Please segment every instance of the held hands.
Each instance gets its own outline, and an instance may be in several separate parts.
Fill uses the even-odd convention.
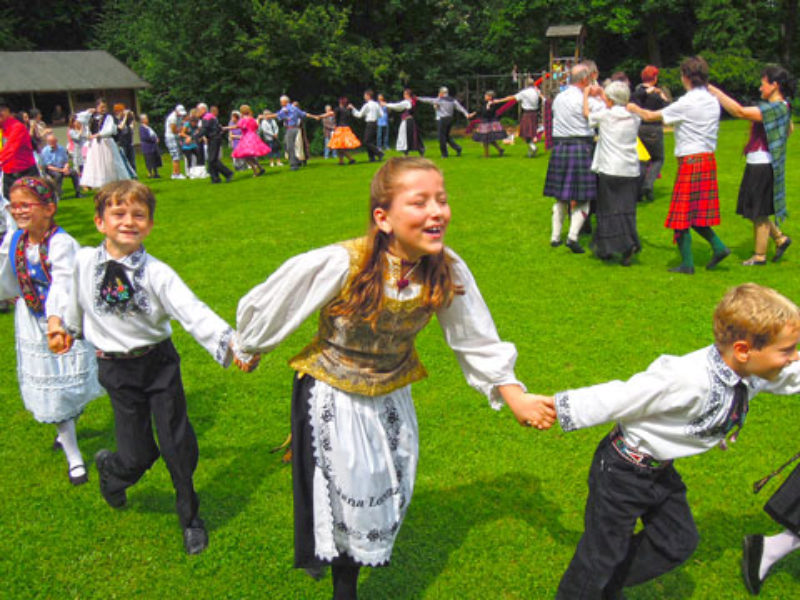
[[[261,354],[256,354],[248,361],[244,360],[237,355],[234,355],[233,361],[236,366],[243,372],[247,373],[251,372],[256,369],[259,363],[261,358]]]
[[[51,317],[48,321],[48,333],[47,331],[48,345],[50,351],[56,354],[63,354],[69,351],[73,343],[73,338],[63,328],[61,321],[58,317]]]
[[[520,425],[527,427],[534,427],[541,430],[551,428],[555,421],[556,415],[553,397],[537,395],[523,392],[520,386],[500,386],[499,390],[505,401],[514,414]]]

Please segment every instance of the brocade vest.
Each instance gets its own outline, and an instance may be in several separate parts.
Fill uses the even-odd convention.
[[[371,396],[383,395],[426,377],[427,373],[419,360],[414,343],[416,335],[429,323],[433,310],[422,305],[422,281],[415,267],[406,276],[410,284],[399,292],[403,299],[397,299],[398,282],[403,275],[401,259],[384,252],[384,298],[374,327],[357,315],[335,316],[331,314],[331,307],[349,295],[351,284],[362,263],[365,252],[365,238],[342,242],[350,256],[350,266],[348,278],[340,294],[320,310],[319,329],[311,343],[288,363],[298,372],[309,375],[345,392]]]

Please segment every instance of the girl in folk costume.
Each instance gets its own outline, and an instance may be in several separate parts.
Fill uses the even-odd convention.
[[[755,253],[751,258],[742,263],[746,266],[765,266],[768,240],[771,236],[776,246],[773,262],[778,261],[792,242],[791,238],[781,232],[777,225],[787,216],[785,179],[786,143],[792,129],[791,112],[788,98],[793,95],[793,85],[789,73],[781,66],[768,66],[762,72],[760,90],[762,102],[758,106],[744,107],[714,86],[709,86],[709,90],[732,116],[752,121],[749,141],[744,149],[747,163],[739,191],[737,213],[754,222]],[[775,224],[768,218],[775,215]]]
[[[371,184],[370,227],[365,237],[317,249],[291,259],[240,301],[237,313],[239,348],[253,354],[271,351],[313,313],[320,310],[319,329],[313,341],[289,362],[296,371],[292,403],[292,436],[295,519],[295,567],[318,571],[323,564],[333,566],[334,598],[355,598],[360,566],[386,566],[413,492],[418,456],[418,428],[409,385],[427,376],[415,350],[414,339],[435,313],[469,383],[487,396],[493,408],[499,409],[505,400],[521,424],[545,428],[555,415],[526,393],[514,374],[515,346],[500,340],[487,307],[466,264],[443,243],[451,215],[442,174],[432,162],[419,158],[392,158],[376,174]],[[253,367],[257,359],[240,352],[237,362],[245,371]]]
[[[89,136],[89,144],[83,171],[80,182],[81,186],[93,188],[99,188],[109,182],[133,178],[131,171],[113,139],[117,129],[113,115],[108,113],[106,101],[99,98],[94,109],[78,114],[78,120],[88,122]]]
[[[42,178],[24,177],[15,182],[11,188],[9,209],[19,229],[7,236],[0,248],[0,298],[18,297],[15,313],[17,370],[21,395],[25,406],[39,422],[55,424],[58,433],[52,448],[64,450],[68,463],[68,478],[74,486],[88,481],[86,469],[76,440],[75,421],[88,402],[104,393],[98,382],[94,349],[87,343],[77,339],[71,351],[61,355],[51,354],[48,348],[47,322],[49,313],[58,314],[66,304],[70,292],[75,255],[79,248],[78,243],[53,222],[56,206],[55,192],[51,184]]]
[[[253,114],[249,105],[242,105],[239,110],[242,116],[238,123],[238,127],[242,130],[242,136],[236,148],[232,153],[231,157],[244,160],[253,171],[253,176],[259,176],[264,173],[264,169],[258,164],[258,158],[268,155],[270,151],[270,147],[265,144],[260,138],[258,134],[259,123],[253,118]]]
[[[420,156],[424,156],[425,148],[420,131],[416,123],[415,117],[418,105],[417,98],[413,93],[411,89],[406,88],[403,93],[403,100],[395,103],[385,103],[384,105],[387,109],[399,112],[402,111],[401,118],[401,122],[398,132],[396,150],[403,153],[407,156],[410,151],[415,151],[419,152]]]
[[[350,126],[352,117],[351,111],[348,107],[349,103],[348,98],[343,96],[339,98],[337,107],[331,111],[329,106],[325,113],[318,115],[308,115],[318,120],[334,117],[335,126],[333,132],[328,143],[328,148],[334,151],[334,154],[338,156],[339,166],[344,165],[344,158],[348,160],[348,164],[352,164],[356,162],[348,152],[361,146],[361,142],[353,132]]]
[[[496,114],[498,108],[494,101],[495,95],[494,91],[488,90],[484,96],[484,103],[480,110],[470,114],[468,118],[473,118],[476,114],[479,118],[479,122],[472,137],[473,141],[479,142],[483,144],[484,157],[489,157],[489,144],[493,145],[497,149],[499,156],[503,156],[504,150],[499,146],[498,141],[505,139],[507,135],[500,122],[499,118]]]

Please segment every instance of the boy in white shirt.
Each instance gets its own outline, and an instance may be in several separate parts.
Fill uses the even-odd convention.
[[[207,306],[199,300],[169,266],[147,254],[142,244],[152,229],[155,199],[150,188],[133,179],[107,184],[95,197],[95,225],[106,238],[98,248],[82,248],[77,255],[71,297],[61,324],[55,321],[49,332],[51,350],[58,351],[69,348],[73,337],[82,335],[96,347],[98,358],[98,378],[108,392],[114,412],[117,453],[102,449],[95,456],[102,495],[111,507],[120,508],[126,504],[126,489],[137,482],[161,454],[164,459],[176,490],[176,508],[183,531],[184,548],[188,554],[199,554],[209,543],[203,522],[198,516],[198,501],[192,480],[198,459],[197,439],[187,415],[178,355],[171,341],[170,319],[175,318],[224,368],[230,364],[233,330]],[[159,445],[153,439],[152,419],[157,427]]]
[[[690,229],[694,230],[710,243],[713,252],[711,260],[706,264],[706,269],[712,269],[732,253],[710,227],[720,224],[720,217],[715,152],[721,110],[719,103],[708,91],[708,65],[702,57],[696,56],[685,59],[680,66],[681,80],[687,92],[680,99],[659,111],[646,110],[633,103],[627,105],[628,110],[637,114],[645,121],[662,121],[668,125],[675,124],[675,153],[679,164],[670,207],[665,226],[674,230],[674,239],[680,250],[682,261],[680,265],[669,269],[673,273],[694,274],[694,265]]]
[[[589,491],[585,512],[585,530],[571,562],[560,583],[557,599],[620,598],[622,589],[657,577],[683,563],[694,552],[699,538],[686,497],[686,488],[673,464],[674,459],[700,454],[717,445],[725,447],[727,435],[735,426],[734,441],[747,415],[750,398],[761,391],[786,395],[800,393],[800,366],[797,346],[800,341],[800,308],[776,291],[749,282],[727,291],[713,315],[714,344],[681,357],[664,355],[627,381],[613,381],[585,388],[560,392],[553,399],[562,430],[569,431],[615,421],[615,428],[599,443],[589,473]],[[637,520],[641,519],[643,527],[634,535]]]

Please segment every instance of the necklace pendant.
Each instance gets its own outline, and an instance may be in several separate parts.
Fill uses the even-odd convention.
[[[402,278],[397,280],[397,284],[398,290],[402,290],[408,286],[410,282],[407,278]]]

